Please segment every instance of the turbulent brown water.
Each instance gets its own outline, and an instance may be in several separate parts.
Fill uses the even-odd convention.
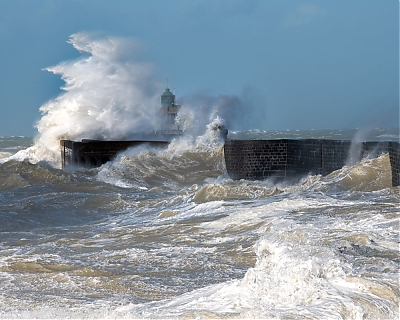
[[[141,147],[122,152],[115,160],[95,169],[72,168],[63,170],[47,162],[26,160],[33,139],[21,137],[1,137],[0,146],[0,318],[82,318],[87,319],[110,318],[153,318],[213,319],[218,318],[339,319],[399,319],[399,187],[392,187],[389,158],[386,153],[375,159],[367,159],[324,176],[308,176],[295,183],[286,182],[230,180],[225,171],[222,144],[214,141],[182,139],[173,142],[167,150],[154,150]],[[230,138],[316,138],[351,139],[355,131],[296,131],[274,132],[230,132]],[[396,131],[377,129],[369,140],[398,140]]]

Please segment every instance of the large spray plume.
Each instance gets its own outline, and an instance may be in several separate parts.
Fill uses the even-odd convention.
[[[36,144],[49,149],[58,153],[59,139],[119,139],[128,138],[133,132],[154,130],[157,124],[157,113],[160,93],[163,87],[155,79],[153,66],[149,63],[141,61],[137,58],[138,44],[134,39],[103,37],[97,39],[86,33],[79,33],[71,36],[69,41],[82,55],[78,60],[61,63],[54,67],[46,68],[50,72],[60,75],[65,82],[64,92],[55,99],[48,102],[39,109],[43,115],[37,125],[39,133]]]

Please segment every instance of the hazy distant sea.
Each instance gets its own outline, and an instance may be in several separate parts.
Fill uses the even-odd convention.
[[[16,153],[21,150],[23,150],[33,145],[33,138],[31,137],[15,136],[10,136],[6,137],[0,137],[0,159],[3,159],[8,157]]]
[[[177,319],[399,319],[399,187],[392,187],[389,158],[386,153],[375,159],[365,159],[351,167],[345,167],[326,176],[308,176],[294,184],[265,181],[232,181],[225,173],[222,144],[205,140],[194,142],[183,138],[172,143],[167,150],[160,151],[141,147],[123,152],[114,161],[94,169],[61,169],[44,161],[33,163],[18,155],[29,153],[33,138],[0,136],[0,319],[60,318]],[[340,139],[363,139],[371,141],[398,140],[398,130],[379,129],[367,131],[357,130],[263,131],[231,132],[228,136],[233,139],[313,138]]]

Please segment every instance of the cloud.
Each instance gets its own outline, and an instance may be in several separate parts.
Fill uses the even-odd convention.
[[[291,13],[286,16],[283,22],[283,26],[288,27],[295,27],[309,24],[314,21],[326,15],[327,11],[321,8],[317,5],[308,3],[309,4],[302,4],[297,6],[295,11]]]

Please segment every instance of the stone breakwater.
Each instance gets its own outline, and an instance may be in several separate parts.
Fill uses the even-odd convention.
[[[384,153],[389,153],[392,172],[392,185],[396,186],[400,185],[400,176],[399,163],[400,153],[399,142],[393,142],[389,141],[381,142],[362,142],[358,143],[344,140],[306,139],[302,140],[286,139],[281,139],[277,140],[226,140],[224,147],[224,155],[227,172],[232,179],[244,179],[255,180],[269,178],[273,178],[278,180],[296,178],[309,174],[317,174],[326,175],[341,168],[347,164],[353,164],[366,156],[372,157],[376,157]]]
[[[144,140],[122,141],[102,141],[85,139],[79,142],[67,140],[60,140],[61,152],[61,157],[62,167],[73,166],[78,166],[91,168],[94,167],[99,167],[109,161],[114,159],[118,153],[132,147],[136,147],[142,145],[149,145],[153,147],[167,148],[169,141],[156,141]]]
[[[392,186],[400,186],[400,147],[399,142],[386,141],[382,142],[362,142],[358,143],[345,140],[306,139],[301,140],[291,139],[279,139],[277,140],[226,140],[224,146],[224,155],[227,172],[232,179],[239,179],[258,180],[268,178],[273,178],[277,180],[298,178],[310,174],[317,174],[326,175],[347,165],[351,165],[365,157],[376,157],[384,153],[389,153],[392,175]],[[83,140],[79,142],[67,140],[60,140],[62,167],[73,165],[88,167],[98,167],[114,158],[118,152],[134,147],[145,144],[155,147],[166,148],[170,141],[135,140],[131,141],[109,141]]]
[[[389,154],[391,166],[392,176],[392,185],[395,186],[399,186],[400,184],[400,143],[398,142],[390,142],[389,145]]]

